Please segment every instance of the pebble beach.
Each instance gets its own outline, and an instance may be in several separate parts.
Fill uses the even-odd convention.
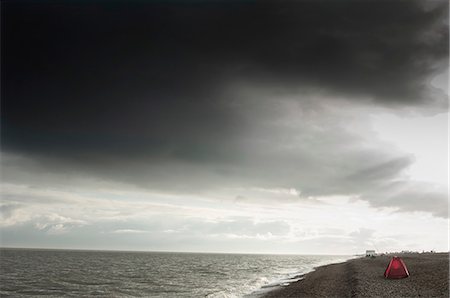
[[[282,288],[266,293],[265,298],[286,297],[449,297],[449,253],[427,253],[419,254],[412,253],[396,255],[403,259],[410,273],[410,277],[402,279],[385,279],[383,274],[389,262],[393,255],[386,255],[373,258],[361,258],[350,260],[346,262],[319,267],[314,271],[306,275],[299,281]]]

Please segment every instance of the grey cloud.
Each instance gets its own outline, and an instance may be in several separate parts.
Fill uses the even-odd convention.
[[[229,155],[223,146],[216,146],[213,155],[207,148],[221,138],[231,139],[245,127],[246,119],[240,118],[227,91],[235,85],[268,86],[283,94],[314,93],[350,98],[357,103],[366,97],[383,106],[439,106],[445,109],[448,97],[443,93],[439,94],[428,85],[430,77],[447,64],[448,48],[447,1],[439,1],[426,11],[420,1],[322,1],[316,2],[304,1],[277,3],[269,1],[226,4],[221,2],[168,5],[151,3],[138,5],[122,15],[108,10],[108,5],[77,4],[78,14],[71,14],[69,6],[55,6],[46,1],[31,8],[19,1],[6,3],[6,27],[5,42],[9,55],[4,67],[6,76],[2,114],[2,133],[4,150],[38,153],[83,159],[106,150],[114,155],[149,155],[157,159],[170,155],[181,159],[200,160],[215,158],[219,153],[225,158]],[[64,42],[58,43],[54,36],[65,36]],[[26,14],[27,23],[20,22]],[[60,16],[66,16],[61,24]]]
[[[358,196],[375,206],[392,205],[385,197],[392,197],[392,193],[386,192],[390,187],[414,161],[410,156],[405,156],[384,144],[378,144],[373,138],[368,144],[366,138],[352,133],[349,129],[346,117],[350,112],[350,105],[345,113],[336,107],[324,108],[320,105],[306,107],[297,105],[291,100],[279,100],[277,107],[270,107],[273,115],[260,111],[254,111],[265,116],[255,118],[251,127],[230,139],[217,140],[213,143],[200,143],[212,158],[202,160],[190,158],[183,159],[169,153],[163,158],[158,159],[151,156],[107,156],[98,156],[77,160],[44,157],[30,159],[7,155],[2,159],[4,181],[23,183],[29,185],[65,185],[72,188],[83,184],[79,177],[88,176],[95,180],[103,180],[134,185],[143,188],[176,193],[209,193],[225,188],[294,188],[299,191],[302,198],[326,195],[339,195]],[[412,202],[408,204],[420,206],[436,214],[443,214],[441,205],[418,204]],[[217,154],[216,148],[226,147],[227,159]],[[406,211],[411,211],[411,207],[399,199],[398,207]],[[291,113],[301,115],[300,120],[291,115],[286,117],[287,106]],[[352,121],[357,125],[364,120],[353,116]],[[267,98],[261,110],[274,102]],[[178,150],[184,150],[185,144],[180,143]],[[235,196],[241,195],[238,190]],[[321,104],[326,105],[326,99]]]
[[[351,237],[351,241],[355,244],[360,245],[372,245],[373,247],[373,237],[376,231],[372,229],[362,228],[350,233],[349,236]]]
[[[98,249],[104,249],[110,247],[117,249],[171,250],[178,251],[182,247],[187,250],[207,251],[209,247],[214,251],[221,247],[234,251],[249,250],[245,246],[257,246],[264,240],[257,235],[267,236],[270,232],[274,237],[285,237],[291,227],[282,221],[271,221],[255,222],[251,219],[243,217],[239,218],[235,217],[225,218],[212,222],[200,218],[174,217],[169,221],[162,215],[150,217],[144,220],[131,219],[123,221],[100,220],[89,224],[79,220],[54,215],[53,217],[40,216],[19,224],[2,227],[2,241],[12,246],[22,246],[27,247],[31,242],[36,247],[64,247]],[[120,232],[120,237],[116,236]]]
[[[290,226],[286,222],[280,221],[275,221],[255,222],[251,219],[241,218],[237,218],[226,221],[219,222],[215,224],[209,229],[209,233],[216,234],[233,234],[239,236],[254,236],[266,234],[270,234],[276,236],[282,236],[287,234],[290,230]]]
[[[362,181],[368,180],[372,181],[385,180],[396,178],[399,173],[413,163],[410,157],[400,157],[378,164],[367,167],[347,177],[351,180]],[[371,160],[366,163],[371,163]]]
[[[298,106],[290,100],[264,100],[260,98],[263,107],[252,112],[252,123],[250,127],[244,127],[241,132],[228,139],[217,136],[213,141],[197,142],[195,146],[201,149],[206,157],[201,160],[193,157],[180,157],[179,153],[168,153],[163,157],[155,157],[150,153],[145,156],[125,155],[113,156],[109,150],[100,155],[92,154],[80,159],[67,157],[66,159],[34,156],[34,166],[28,166],[29,160],[6,155],[2,162],[4,166],[4,177],[5,181],[27,177],[26,180],[45,180],[46,174],[64,172],[68,182],[74,176],[88,174],[103,178],[135,184],[143,187],[188,191],[222,187],[273,187],[296,188],[306,195],[330,194],[334,192],[341,193],[347,188],[350,192],[376,181],[374,175],[389,174],[383,179],[390,179],[407,167],[410,160],[405,157],[395,158],[388,148],[382,151],[377,145],[367,148],[365,139],[349,132],[345,122],[347,114],[337,110],[325,110],[319,105],[311,107]],[[191,151],[190,142],[186,143],[181,139],[176,147],[178,152],[186,150]],[[261,110],[265,106],[276,105],[269,108],[273,115]],[[290,109],[291,115],[286,116],[286,109]],[[262,113],[263,117],[254,117]],[[10,166],[9,159],[14,161]],[[20,166],[26,167],[20,171]]]
[[[364,195],[371,204],[376,207],[392,207],[397,208],[401,211],[413,212],[416,211],[429,212],[436,216],[446,218],[448,217],[448,193],[444,186],[437,187],[429,183],[413,181],[395,181],[390,184],[378,189]]]
[[[1,219],[9,219],[13,214],[16,210],[20,209],[21,205],[17,203],[8,202],[4,202],[4,200],[0,205],[0,213]]]
[[[9,154],[2,162],[2,180],[25,184],[57,184],[76,186],[81,177],[136,185],[140,187],[179,193],[213,192],[219,188],[236,187],[296,188],[305,196],[336,195],[356,195],[376,206],[392,206],[393,202],[373,195],[375,191],[397,179],[414,160],[371,139],[370,133],[364,138],[353,133],[348,127],[365,123],[365,107],[383,107],[402,113],[402,108],[443,112],[447,105],[447,95],[429,85],[431,77],[448,66],[448,2],[436,0],[432,6],[424,7],[421,1],[319,1],[238,3],[206,2],[167,5],[162,3],[139,4],[128,8],[127,13],[107,9],[108,5],[74,4],[79,13],[71,14],[71,7],[44,2],[31,8],[18,0],[5,4],[5,34],[1,34],[8,57],[4,62],[2,109],[2,152]],[[422,209],[441,215],[442,204],[424,204],[412,195],[409,206],[401,196],[397,205],[403,210]],[[442,201],[438,194],[429,196],[433,201]],[[10,161],[11,156],[25,157]]]

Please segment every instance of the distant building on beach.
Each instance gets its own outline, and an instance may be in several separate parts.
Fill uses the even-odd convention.
[[[374,257],[376,255],[375,250],[366,250],[366,257]]]

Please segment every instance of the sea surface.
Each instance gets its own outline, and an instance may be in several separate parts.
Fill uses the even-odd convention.
[[[349,256],[280,255],[215,254],[197,253],[132,252],[102,251],[12,249],[1,248],[0,253],[0,297],[17,297],[42,295],[56,297],[90,297],[95,296],[116,297],[258,297],[264,292],[300,279],[299,275],[312,271],[314,267],[331,263],[338,263],[353,257]]]

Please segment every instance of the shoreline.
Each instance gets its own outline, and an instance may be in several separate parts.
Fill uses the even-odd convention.
[[[286,287],[294,283],[302,281],[305,276],[315,271],[319,268],[328,266],[333,265],[342,264],[354,259],[360,258],[360,256],[352,255],[353,256],[345,256],[345,258],[333,260],[330,262],[325,262],[317,264],[315,266],[300,272],[290,274],[287,276],[276,279],[269,283],[261,286],[261,287],[251,292],[244,295],[243,297],[248,298],[255,298],[264,297],[270,293]]]
[[[411,275],[407,278],[397,280],[385,279],[383,275],[385,269],[393,255],[379,256],[373,259],[364,257],[352,259],[342,263],[329,264],[315,268],[315,270],[304,275],[299,275],[300,280],[283,287],[276,288],[263,294],[259,297],[269,298],[288,297],[449,297],[449,253],[428,253],[420,254],[412,253],[410,254],[397,254],[404,260]]]

